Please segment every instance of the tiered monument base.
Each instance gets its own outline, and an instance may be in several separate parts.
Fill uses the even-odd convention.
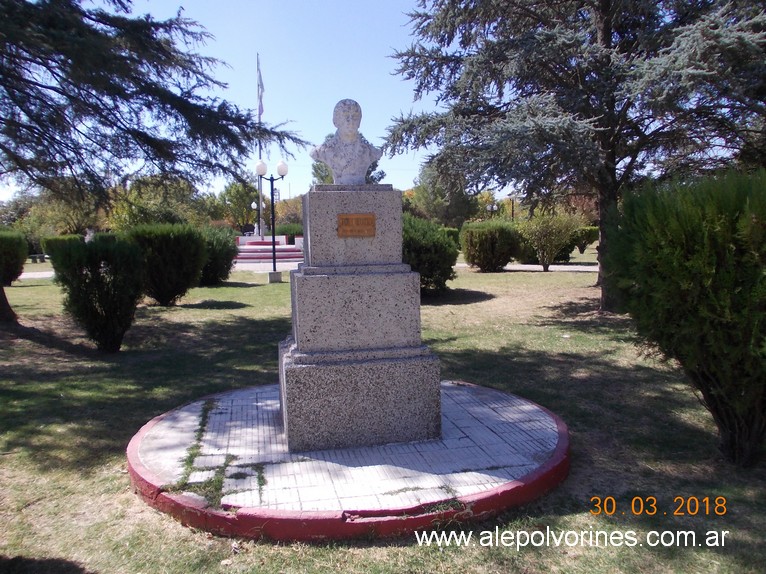
[[[322,449],[332,449],[434,439],[441,435],[441,420],[438,359],[421,342],[420,319],[419,276],[401,262],[402,246],[401,195],[389,186],[332,186],[317,186],[304,197],[304,218],[306,230],[306,263],[291,273],[293,334],[280,345],[280,388],[282,416],[287,443],[291,452]]]
[[[302,451],[372,445],[432,439],[440,436],[441,418],[439,395],[439,360],[425,347],[371,351],[324,353],[299,353],[293,340],[289,338],[280,345],[280,371],[282,410],[290,417],[283,417],[285,434],[291,451]]]

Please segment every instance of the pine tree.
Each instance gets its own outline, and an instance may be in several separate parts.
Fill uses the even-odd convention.
[[[275,130],[255,120],[253,114],[207,93],[225,86],[212,75],[218,62],[193,52],[195,46],[209,39],[209,35],[196,23],[180,15],[162,22],[147,16],[131,16],[131,0],[104,0],[101,8],[80,0],[0,0],[0,178],[14,177],[23,183],[51,189],[52,183],[64,177],[76,184],[80,192],[105,196],[113,178],[137,172],[169,174],[195,182],[214,173],[240,178],[243,158],[260,143],[276,142],[283,150],[286,143],[304,144],[293,133]]]
[[[762,2],[615,0],[564,0],[558,1],[506,0],[420,0],[420,9],[411,14],[415,40],[410,48],[396,53],[400,75],[415,82],[415,98],[434,93],[440,109],[436,112],[400,116],[388,132],[388,152],[431,146],[437,149],[432,162],[441,173],[464,173],[476,189],[513,184],[532,199],[568,191],[589,192],[596,196],[599,209],[601,261],[608,247],[607,220],[623,190],[649,175],[658,176],[715,168],[762,141],[766,91],[766,22]],[[614,302],[602,280],[602,309],[612,309]]]
[[[209,39],[199,24],[179,16],[160,22],[148,16],[130,17],[130,0],[108,0],[117,13],[81,6],[81,0],[0,0],[0,159],[3,175],[14,174],[43,187],[54,177],[73,176],[89,191],[104,189],[105,176],[145,164],[150,171],[179,174],[191,179],[212,173],[239,171],[241,157],[261,141],[284,142],[297,139],[291,134],[275,131],[257,123],[248,111],[239,110],[230,103],[202,94],[208,89],[225,87],[212,76],[215,60],[184,50]]]

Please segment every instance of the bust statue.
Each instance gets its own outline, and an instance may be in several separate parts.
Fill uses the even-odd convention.
[[[323,162],[332,170],[334,183],[341,185],[365,185],[365,177],[370,165],[381,158],[383,152],[371,144],[358,131],[361,121],[362,114],[360,105],[356,101],[349,99],[344,99],[336,104],[333,114],[333,123],[337,129],[336,133],[323,144],[312,149],[310,155],[314,160]]]

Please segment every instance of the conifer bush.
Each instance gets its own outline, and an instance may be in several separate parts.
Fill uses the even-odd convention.
[[[428,292],[439,292],[447,289],[447,281],[455,278],[454,266],[457,260],[458,249],[443,227],[433,222],[415,217],[407,213],[403,213],[403,261],[411,266],[412,270],[419,273],[421,290]]]
[[[238,250],[234,230],[228,227],[215,227],[210,226],[202,228],[202,235],[205,241],[207,258],[202,270],[199,282],[200,286],[212,286],[219,285],[229,278]]]
[[[453,227],[443,227],[444,231],[447,235],[453,242],[458,249],[460,249],[460,229]]]
[[[205,241],[200,231],[189,225],[181,224],[152,224],[136,226],[127,233],[142,249],[145,261],[145,293],[162,306],[170,306],[174,304],[194,286],[198,284],[207,255]]]
[[[724,177],[643,190],[625,198],[622,214],[617,218],[606,266],[608,280],[617,288],[626,309],[635,320],[638,332],[652,348],[679,363],[703,403],[713,416],[719,432],[720,448],[726,460],[745,467],[755,461],[766,436],[766,233],[766,172],[751,176],[733,173]]]
[[[75,271],[68,267],[60,266],[56,267],[55,260],[59,258],[59,253],[68,250],[72,244],[80,244],[84,242],[83,236],[79,235],[70,234],[64,235],[42,238],[41,243],[42,248],[45,254],[47,254],[54,266],[54,270],[56,274],[56,278],[65,282],[72,281],[76,279],[67,277],[67,274]]]
[[[478,268],[483,272],[500,272],[520,250],[520,237],[516,227],[513,223],[500,220],[489,220],[491,221],[465,223],[461,229],[460,242],[465,259],[468,264]]]
[[[4,286],[10,286],[22,273],[27,256],[27,243],[25,238],[21,233],[9,231],[4,231],[0,230],[0,284]]]
[[[56,279],[65,293],[64,308],[85,331],[101,351],[111,353],[119,351],[125,334],[133,323],[136,307],[143,295],[143,255],[139,246],[123,237],[98,233],[87,243],[75,236],[47,240]]]

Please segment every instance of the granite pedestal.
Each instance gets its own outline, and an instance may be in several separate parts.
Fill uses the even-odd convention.
[[[439,438],[441,430],[439,359],[421,343],[419,275],[402,262],[402,234],[401,193],[386,185],[354,186],[315,186],[304,198],[305,263],[291,273],[293,331],[280,346],[280,389],[282,414],[288,447],[291,452],[425,440]]]

